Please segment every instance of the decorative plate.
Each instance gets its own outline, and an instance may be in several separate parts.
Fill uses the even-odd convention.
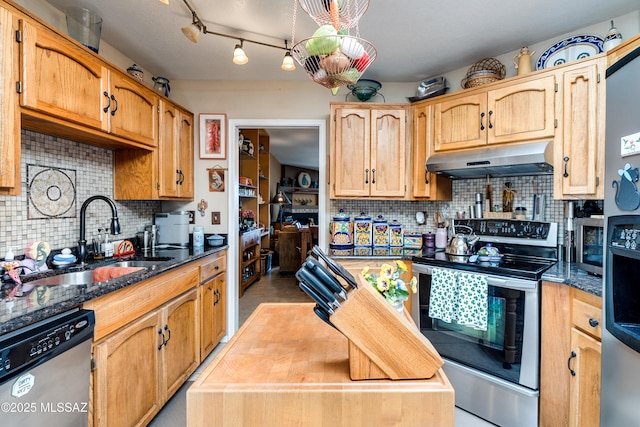
[[[567,38],[556,43],[547,49],[539,58],[537,64],[537,69],[539,70],[559,65],[576,60],[592,56],[603,52],[603,38],[597,35],[578,35]]]
[[[311,184],[311,179],[309,174],[305,172],[301,172],[298,176],[298,184],[303,188],[309,188]]]

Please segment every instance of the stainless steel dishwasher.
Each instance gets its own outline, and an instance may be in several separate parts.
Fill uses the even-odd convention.
[[[0,418],[2,425],[26,427],[44,426],[49,427],[66,427],[87,426],[89,414],[89,392],[91,368],[91,342],[95,322],[94,311],[80,310],[73,310],[25,327],[0,337]]]

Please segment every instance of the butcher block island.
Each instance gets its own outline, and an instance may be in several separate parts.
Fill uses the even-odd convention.
[[[355,381],[351,379],[349,361],[349,340],[340,332],[325,323],[313,313],[314,304],[289,304],[269,303],[261,304],[189,389],[187,393],[187,425],[191,427],[218,426],[301,427],[330,426],[369,427],[374,425],[395,426],[454,426],[454,391],[443,371],[439,368],[430,379],[408,380],[369,379]]]

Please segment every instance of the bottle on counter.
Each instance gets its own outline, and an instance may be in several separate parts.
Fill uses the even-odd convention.
[[[512,186],[511,182],[505,182],[502,197],[502,204],[503,212],[513,212],[514,195],[515,191],[510,187]]]
[[[196,247],[200,247],[204,246],[204,227],[197,226],[193,228],[193,246]]]

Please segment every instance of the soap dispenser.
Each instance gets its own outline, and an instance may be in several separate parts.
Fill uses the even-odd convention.
[[[12,261],[15,259],[14,254],[12,250],[12,247],[8,247],[5,255],[4,258],[5,261]]]

